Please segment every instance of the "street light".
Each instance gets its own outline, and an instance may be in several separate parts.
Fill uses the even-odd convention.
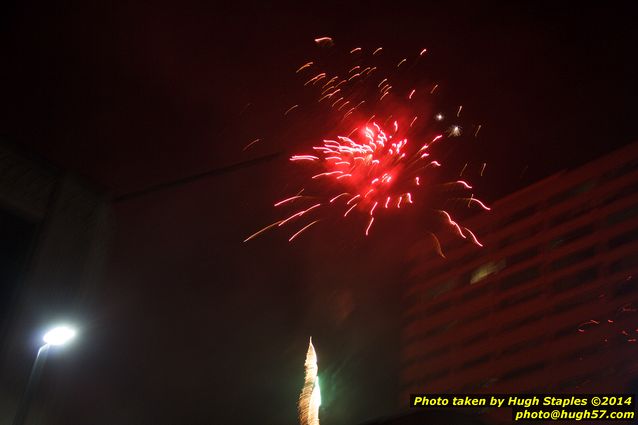
[[[45,345],[55,346],[59,346],[64,345],[69,342],[75,337],[76,333],[75,329],[68,326],[59,326],[50,330],[43,336],[43,340],[45,343]]]
[[[64,325],[53,327],[43,335],[44,344],[39,349],[32,367],[28,382],[23,396],[19,403],[18,408],[13,421],[13,425],[23,425],[25,422],[29,406],[33,393],[35,387],[40,378],[45,361],[50,347],[55,346],[62,346],[68,343],[75,338],[77,332],[74,328]]]

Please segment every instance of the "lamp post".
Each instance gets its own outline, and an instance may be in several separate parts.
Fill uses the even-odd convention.
[[[30,402],[35,388],[41,376],[43,367],[46,360],[49,349],[53,346],[62,346],[68,343],[76,336],[76,330],[68,326],[57,326],[48,331],[43,338],[44,343],[39,349],[32,367],[25,391],[19,404],[13,421],[13,425],[23,425],[25,422]]]

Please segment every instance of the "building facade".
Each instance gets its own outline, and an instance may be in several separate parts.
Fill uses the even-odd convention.
[[[561,172],[496,202],[491,211],[472,217],[465,224],[476,232],[484,248],[453,238],[441,241],[446,259],[433,254],[426,244],[415,247],[406,288],[402,335],[401,365],[402,403],[414,392],[498,393],[611,392],[635,391],[638,374],[638,211],[638,142],[572,171]],[[496,421],[510,422],[508,411],[494,414]]]
[[[94,187],[83,180],[30,155],[13,145],[0,142],[0,425],[11,424],[19,400],[23,393],[45,327],[59,320],[82,320],[88,313],[95,290],[100,283],[108,233],[108,209],[106,198]],[[27,423],[52,423],[55,419],[56,391],[38,391],[33,401]]]

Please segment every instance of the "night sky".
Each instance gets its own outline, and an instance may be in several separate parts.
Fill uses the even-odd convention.
[[[395,233],[380,232],[365,240],[358,229],[311,233],[293,245],[276,232],[248,244],[241,243],[248,234],[277,219],[271,203],[289,187],[286,156],[294,147],[296,129],[304,123],[289,124],[280,117],[301,90],[293,72],[315,53],[314,37],[330,35],[338,46],[383,47],[400,55],[427,47],[432,63],[429,77],[445,87],[445,97],[482,125],[480,137],[462,153],[474,172],[486,162],[485,173],[476,186],[488,203],[564,168],[571,168],[638,139],[636,125],[638,31],[631,2],[605,2],[596,7],[577,2],[434,2],[298,3],[294,6],[239,3],[224,6],[211,2],[14,2],[2,5],[0,135],[93,182],[113,198],[154,185],[281,151],[280,157],[237,170],[113,203],[107,273],[79,343],[48,377],[62,396],[60,424],[257,424],[294,424],[308,336],[312,335],[317,348],[324,401],[322,424],[352,424],[398,411],[398,331],[404,255],[411,242],[409,220]],[[244,153],[241,148],[258,137],[264,140]]]

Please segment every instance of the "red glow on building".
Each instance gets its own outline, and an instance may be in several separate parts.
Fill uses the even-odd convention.
[[[446,259],[436,255],[426,241],[415,247],[406,291],[401,356],[401,402],[404,406],[411,392],[491,393],[630,392],[637,380],[638,294],[638,142],[620,150],[573,171],[561,172],[494,203],[491,214],[480,214],[468,222],[485,248],[451,239],[442,243]],[[511,421],[509,408],[495,413],[495,420]]]

